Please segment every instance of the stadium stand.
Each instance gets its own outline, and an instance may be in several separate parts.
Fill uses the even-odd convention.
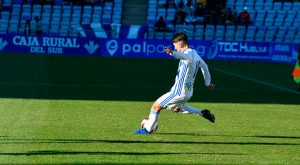
[[[247,28],[237,25],[224,25],[216,24],[218,25],[206,24],[198,24],[194,26],[194,32],[192,38],[197,39],[214,40],[224,40],[253,41],[280,42],[299,43],[300,37],[300,2],[275,2],[272,0],[227,0],[225,8],[231,8],[238,14],[246,5],[251,18],[251,25]],[[149,0],[148,17],[147,22],[151,29],[158,16],[163,15],[166,19],[168,24],[172,24],[172,19],[178,10],[174,7],[170,7],[166,9],[161,7],[162,1],[158,0]],[[174,32],[181,30],[189,33],[191,28],[190,27],[188,32],[185,28],[180,28],[183,26],[189,26],[185,24],[182,25],[174,24]],[[164,34],[159,34],[159,38],[163,38]],[[150,29],[148,33],[153,33]],[[155,35],[151,34],[151,38]]]
[[[235,22],[232,24],[223,24],[219,21],[215,24],[212,22],[187,22],[183,24],[173,23],[178,10],[172,1],[160,0],[148,0],[148,8],[146,21],[148,26],[148,38],[163,39],[169,39],[176,31],[185,31],[190,38],[199,40],[258,41],[300,43],[300,2],[281,2],[270,0],[227,0],[225,9],[230,8],[237,14],[246,6],[251,18],[251,24],[247,27],[239,25]],[[35,36],[36,26],[35,17],[40,17],[43,35],[60,36],[85,37],[91,33],[99,38],[106,38],[111,36],[118,37],[121,35],[106,34],[120,29],[123,11],[123,0],[104,0],[100,3],[88,4],[65,3],[63,0],[54,0],[53,3],[37,4],[32,0],[25,1],[21,0],[1,0],[0,27],[0,34],[23,34],[28,33],[27,29],[30,25],[30,33]],[[169,32],[154,32],[153,26],[159,16],[163,16],[166,22],[173,31]],[[206,20],[205,16],[200,20]],[[109,29],[106,25],[110,25]]]
[[[94,30],[90,27],[93,23],[106,24],[113,24],[111,23],[120,24],[121,22],[123,0],[103,1],[103,3],[87,4],[82,5],[82,4],[71,3],[67,4],[62,0],[54,0],[52,4],[47,3],[45,4],[38,4],[34,3],[35,1],[30,0],[26,2],[22,0],[5,0],[1,3],[0,24],[0,34],[24,34],[26,31],[26,26],[30,26],[30,33],[34,35],[36,30],[36,23],[35,18],[37,17],[41,20],[41,24],[43,35],[60,36],[72,36],[74,37],[85,36],[86,30]],[[28,19],[30,23],[25,24]],[[102,37],[106,36],[100,35],[95,36]],[[89,26],[89,28],[85,27]]]

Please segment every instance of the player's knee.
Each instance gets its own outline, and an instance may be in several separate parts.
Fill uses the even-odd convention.
[[[173,111],[171,112],[178,113],[180,112],[180,108],[179,107],[175,107],[171,109]]]
[[[152,108],[154,111],[158,111],[162,110],[162,107],[158,104],[154,104],[152,107]]]

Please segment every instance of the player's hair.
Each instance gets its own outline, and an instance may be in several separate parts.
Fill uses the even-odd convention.
[[[172,39],[172,43],[176,43],[177,42],[182,41],[186,44],[188,44],[188,39],[187,35],[183,32],[179,32],[175,34]]]

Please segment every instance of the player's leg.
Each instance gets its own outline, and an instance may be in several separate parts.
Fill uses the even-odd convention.
[[[150,112],[148,119],[148,120],[145,124],[144,126],[149,133],[152,129],[154,125],[154,123],[158,121],[158,119],[160,112],[163,108],[164,107],[161,107],[159,103],[156,100],[152,106]]]
[[[142,129],[135,131],[135,134],[150,134],[151,131],[153,126],[154,126],[155,122],[159,121],[158,120],[159,115],[160,111],[164,108],[164,105],[167,105],[170,100],[174,97],[172,93],[168,92],[155,101],[152,106],[149,114],[148,121],[145,123],[144,128],[145,129]]]
[[[144,128],[143,128],[139,130],[135,131],[135,134],[150,134],[155,123],[157,122],[160,111],[164,108],[160,106],[158,102],[154,102],[154,103],[151,108],[149,116],[147,121],[144,125]]]
[[[188,111],[188,112],[202,116],[208,120],[212,122],[215,122],[215,117],[209,110],[205,109],[206,110],[201,110],[191,106],[189,106],[185,104],[181,107],[182,111]]]

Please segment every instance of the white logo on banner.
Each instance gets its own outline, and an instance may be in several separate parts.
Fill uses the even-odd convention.
[[[215,40],[209,49],[208,56],[207,54],[208,58],[209,59],[213,59],[217,56],[218,52],[218,42],[216,41]]]
[[[84,46],[89,53],[90,54],[94,54],[94,53],[99,47],[99,45],[94,43],[94,41],[89,41],[89,44],[86,43]]]
[[[8,42],[3,40],[4,39],[0,38],[0,50],[2,51],[4,48],[5,47],[8,45]]]
[[[113,56],[118,49],[118,44],[116,40],[109,40],[111,41],[107,41],[106,46],[106,48],[110,55]]]

